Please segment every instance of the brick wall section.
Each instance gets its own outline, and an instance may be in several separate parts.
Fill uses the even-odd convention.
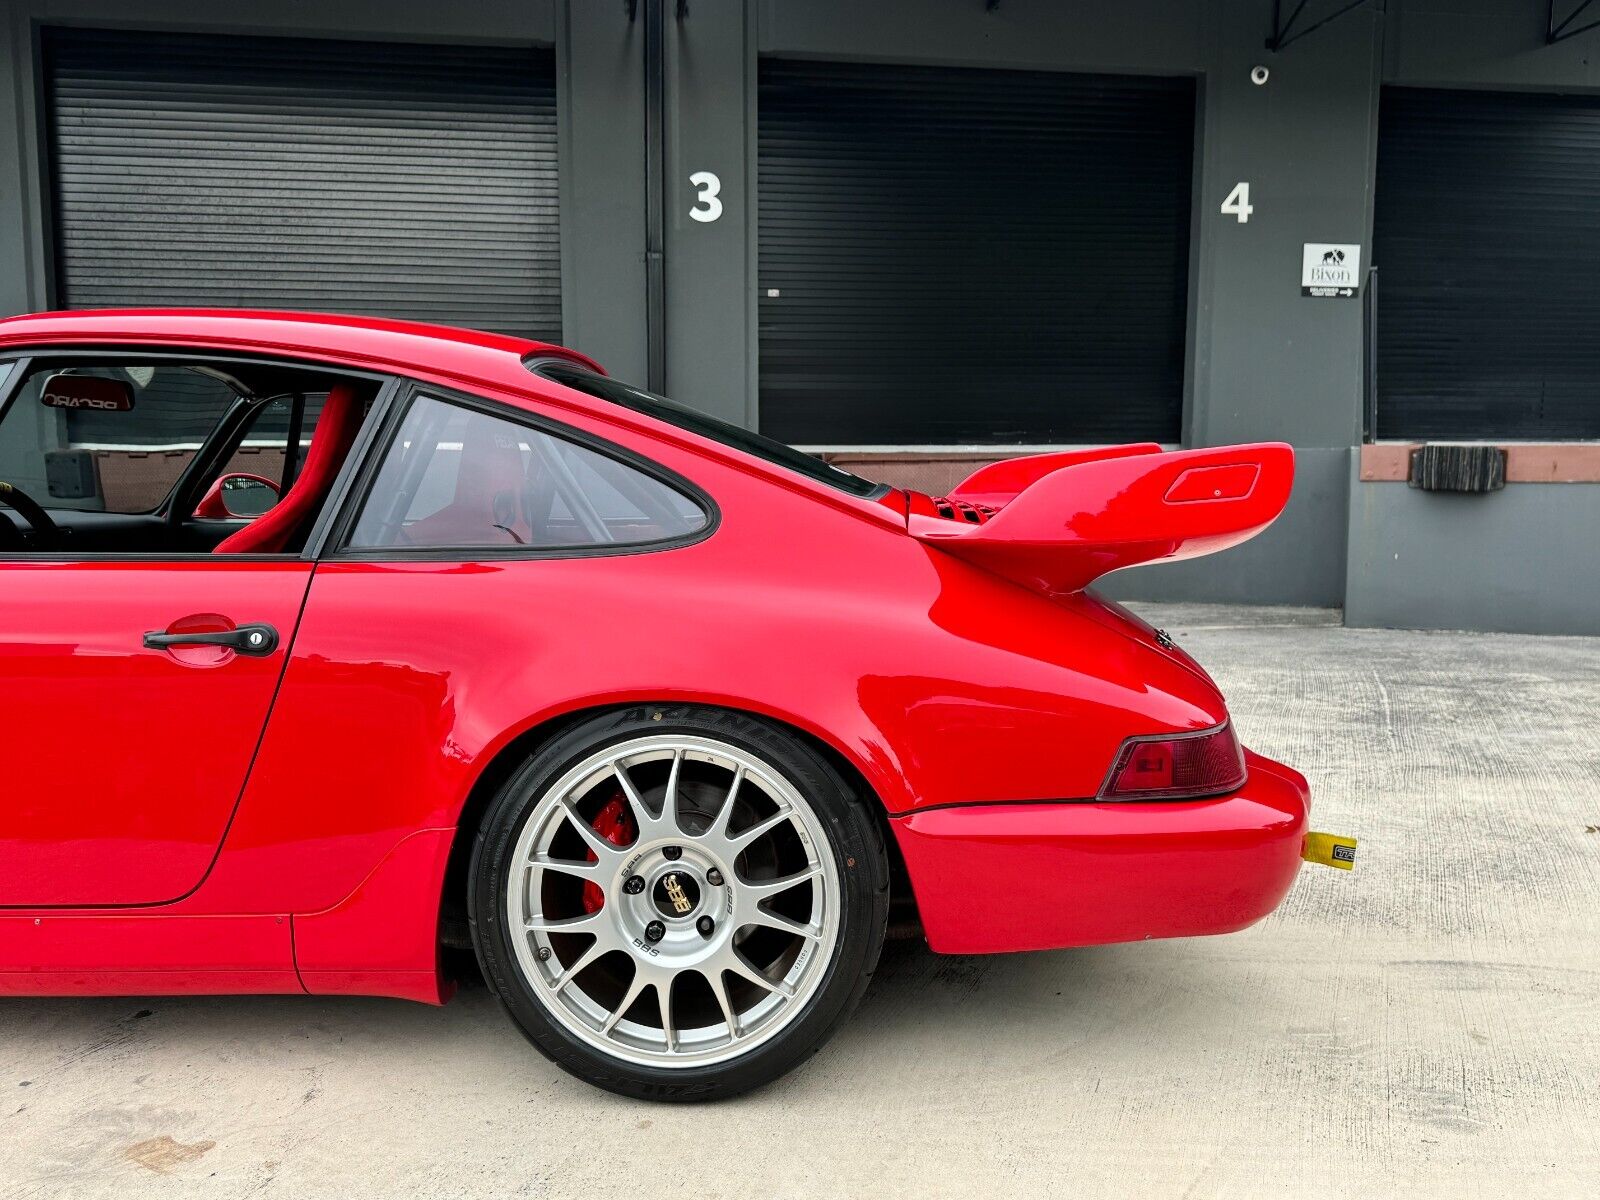
[[[152,451],[98,450],[94,455],[106,512],[148,513],[164,500],[193,457],[193,450]],[[241,447],[231,458],[224,473],[240,472],[260,475],[275,481],[282,477],[284,455],[281,449],[262,447]]]

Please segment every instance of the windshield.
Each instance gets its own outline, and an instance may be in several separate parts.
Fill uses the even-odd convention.
[[[568,363],[544,362],[537,364],[537,373],[565,386],[642,413],[749,454],[855,496],[874,498],[888,490],[886,486],[854,475],[795,448],[653,394]]]

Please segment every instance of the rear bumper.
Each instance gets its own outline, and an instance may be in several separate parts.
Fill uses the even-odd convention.
[[[896,818],[890,821],[908,868],[927,939],[933,951],[956,954],[1005,952],[1231,932],[1259,921],[1280,903],[1299,869],[1309,806],[1307,781],[1291,768],[1246,751],[1247,781],[1237,792],[1203,801],[1140,803],[1063,802],[953,806]]]

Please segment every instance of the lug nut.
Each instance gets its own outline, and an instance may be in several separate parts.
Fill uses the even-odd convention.
[[[645,930],[645,939],[652,943],[660,941],[664,937],[665,931],[665,925],[659,920],[653,920],[647,926]]]
[[[713,919],[708,914],[700,917],[697,923],[697,928],[700,934],[708,937],[713,933],[715,928]]]
[[[665,858],[669,860],[675,861],[681,858],[683,852],[681,847],[675,846],[669,846],[664,848],[663,853]]]
[[[645,888],[645,881],[641,875],[633,875],[625,881],[623,888],[626,893],[632,895],[640,893]]]
[[[724,878],[721,872],[717,868],[712,868],[707,871],[706,877],[707,883],[713,886],[722,886],[724,882]]]

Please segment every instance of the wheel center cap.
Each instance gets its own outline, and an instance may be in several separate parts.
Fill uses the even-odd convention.
[[[673,870],[665,873],[659,877],[652,891],[652,899],[657,910],[664,917],[671,919],[681,919],[687,917],[698,907],[701,897],[698,883],[687,871]]]

